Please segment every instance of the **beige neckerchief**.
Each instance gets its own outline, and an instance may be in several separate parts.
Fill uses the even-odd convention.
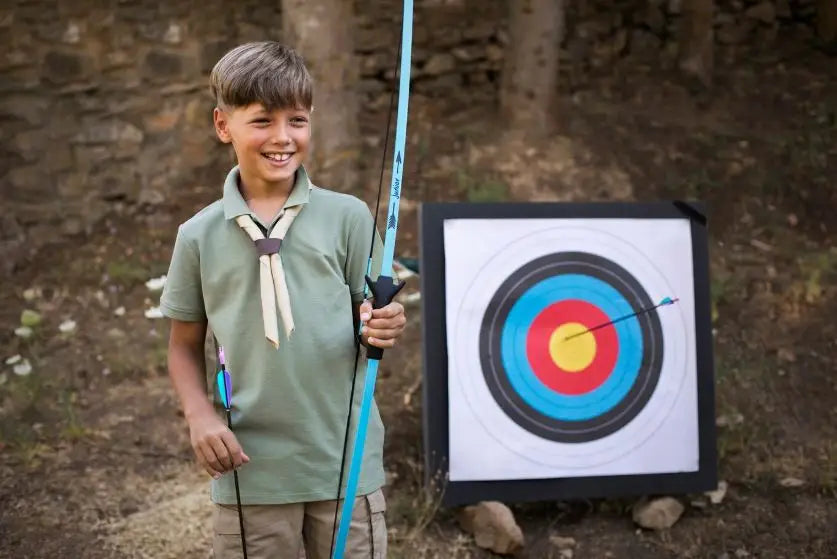
[[[294,329],[294,324],[290,300],[281,259],[279,253],[282,241],[296,216],[302,209],[302,205],[286,208],[267,238],[249,215],[241,215],[235,218],[236,222],[251,238],[255,243],[259,253],[261,302],[265,336],[276,349],[279,345],[279,340],[276,309],[278,305],[286,336],[289,338]]]

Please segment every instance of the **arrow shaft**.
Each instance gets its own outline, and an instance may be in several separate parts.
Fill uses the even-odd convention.
[[[571,335],[564,338],[564,342],[583,335],[612,325],[628,319],[642,315],[652,311],[660,307],[672,304],[672,302],[665,302],[618,318],[598,325],[580,332]]]

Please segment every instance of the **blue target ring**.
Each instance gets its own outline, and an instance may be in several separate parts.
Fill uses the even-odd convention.
[[[661,373],[663,350],[662,328],[657,313],[645,313],[613,325],[618,341],[618,352],[611,370],[600,386],[584,394],[563,394],[544,384],[534,372],[527,357],[526,346],[528,329],[540,312],[549,306],[567,300],[581,301],[595,307],[612,320],[654,306],[650,298],[640,283],[626,270],[613,261],[591,253],[561,252],[540,257],[515,270],[500,286],[490,300],[482,319],[479,342],[479,351],[484,379],[494,399],[506,415],[526,430],[545,439],[561,442],[588,442],[602,438],[620,429],[634,419],[647,403],[656,388]]]
[[[569,395],[561,394],[544,385],[537,377],[531,367],[526,354],[526,342],[529,325],[542,310],[553,303],[569,299],[583,300],[598,306],[611,320],[633,312],[630,304],[619,291],[598,278],[579,274],[566,274],[545,279],[529,288],[513,305],[505,322],[501,336],[501,349],[502,361],[512,387],[528,405],[551,418],[569,421],[588,420],[601,415],[614,407],[627,395],[637,378],[643,351],[641,330],[637,321],[626,321],[615,324],[620,348],[616,364],[606,382],[591,392],[581,395]]]

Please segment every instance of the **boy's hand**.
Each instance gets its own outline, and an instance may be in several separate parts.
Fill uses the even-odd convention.
[[[362,339],[365,344],[381,348],[392,348],[395,344],[397,339],[403,332],[406,322],[403,306],[399,303],[393,302],[379,309],[373,309],[371,301],[366,300],[359,306],[360,319],[363,326],[361,333]]]
[[[195,418],[189,422],[191,444],[199,463],[213,478],[218,479],[223,474],[246,463],[251,459],[244,453],[235,436],[232,432],[215,413],[212,412]]]

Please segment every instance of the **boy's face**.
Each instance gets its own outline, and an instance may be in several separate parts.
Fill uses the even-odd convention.
[[[213,116],[217,134],[221,141],[232,144],[235,151],[243,179],[247,181],[257,181],[278,186],[292,187],[296,171],[303,162],[308,152],[311,134],[309,110],[287,108],[268,111],[258,102],[247,106],[224,110],[216,107]]]

